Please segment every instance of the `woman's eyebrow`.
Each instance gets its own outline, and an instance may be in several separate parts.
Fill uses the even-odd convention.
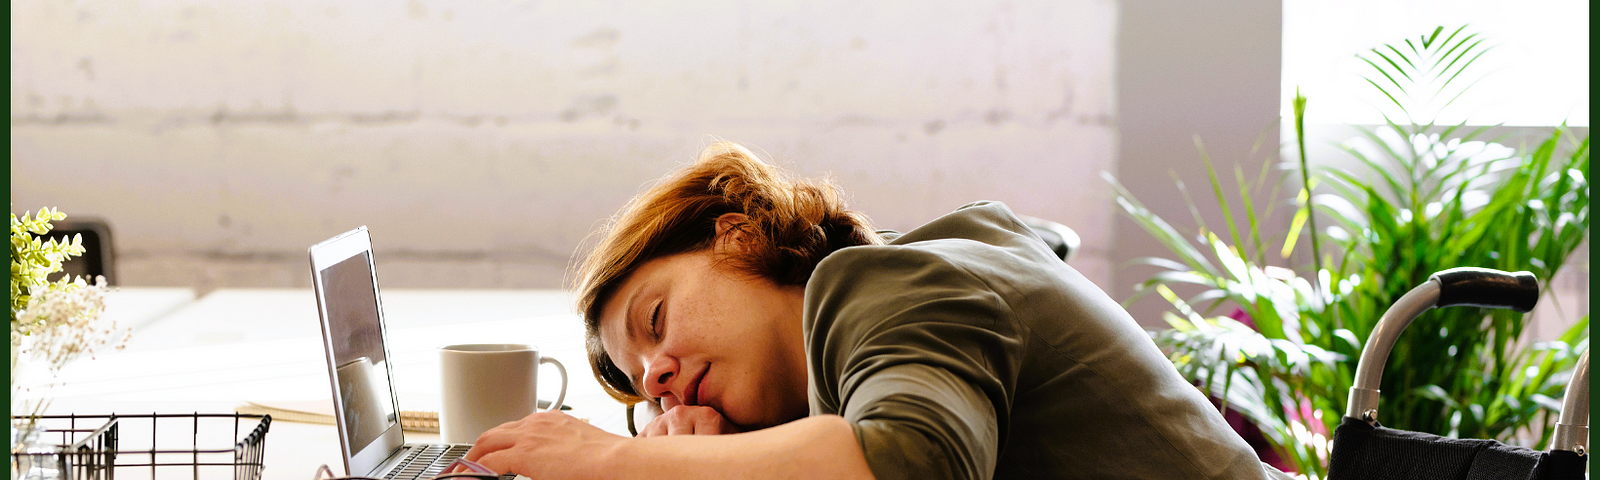
[[[638,317],[638,312],[636,306],[640,303],[637,301],[642,295],[643,288],[639,288],[634,290],[627,300],[624,306],[624,312],[625,332],[627,340],[631,343],[636,342],[639,335],[637,329],[639,324]]]

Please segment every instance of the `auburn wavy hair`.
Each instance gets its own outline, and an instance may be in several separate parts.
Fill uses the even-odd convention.
[[[641,265],[653,259],[710,248],[715,240],[715,221],[725,213],[742,213],[749,221],[738,227],[749,241],[748,248],[717,258],[717,265],[732,271],[755,275],[785,286],[804,286],[818,262],[831,253],[845,247],[883,243],[863,214],[848,210],[837,187],[827,180],[794,179],[790,174],[757,158],[748,149],[731,142],[718,142],[702,150],[696,161],[663,177],[624,206],[598,233],[602,239],[578,268],[576,279],[577,309],[584,317],[588,358],[595,377],[610,396],[630,405],[647,399],[633,390],[629,379],[609,357],[600,340],[600,314],[615,289]]]

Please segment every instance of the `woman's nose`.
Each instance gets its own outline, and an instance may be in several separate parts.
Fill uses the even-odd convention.
[[[645,393],[651,397],[664,397],[671,393],[670,388],[670,383],[677,374],[680,366],[674,358],[664,355],[659,355],[648,364],[644,375]]]

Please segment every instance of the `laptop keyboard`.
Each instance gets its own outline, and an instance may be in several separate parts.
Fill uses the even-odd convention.
[[[464,445],[425,445],[418,448],[413,448],[409,455],[385,476],[385,480],[405,480],[426,479],[441,474],[444,469],[457,459],[461,457],[469,450],[470,446]]]

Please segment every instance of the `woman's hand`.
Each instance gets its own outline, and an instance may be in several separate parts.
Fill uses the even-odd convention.
[[[740,433],[739,429],[731,423],[716,410],[710,407],[698,406],[676,405],[654,419],[639,432],[640,437],[675,435],[714,435]]]
[[[497,472],[518,474],[534,478],[565,478],[574,473],[590,474],[603,471],[607,466],[607,458],[626,437],[615,435],[558,411],[534,413],[522,419],[497,426],[481,435],[465,457]]]

